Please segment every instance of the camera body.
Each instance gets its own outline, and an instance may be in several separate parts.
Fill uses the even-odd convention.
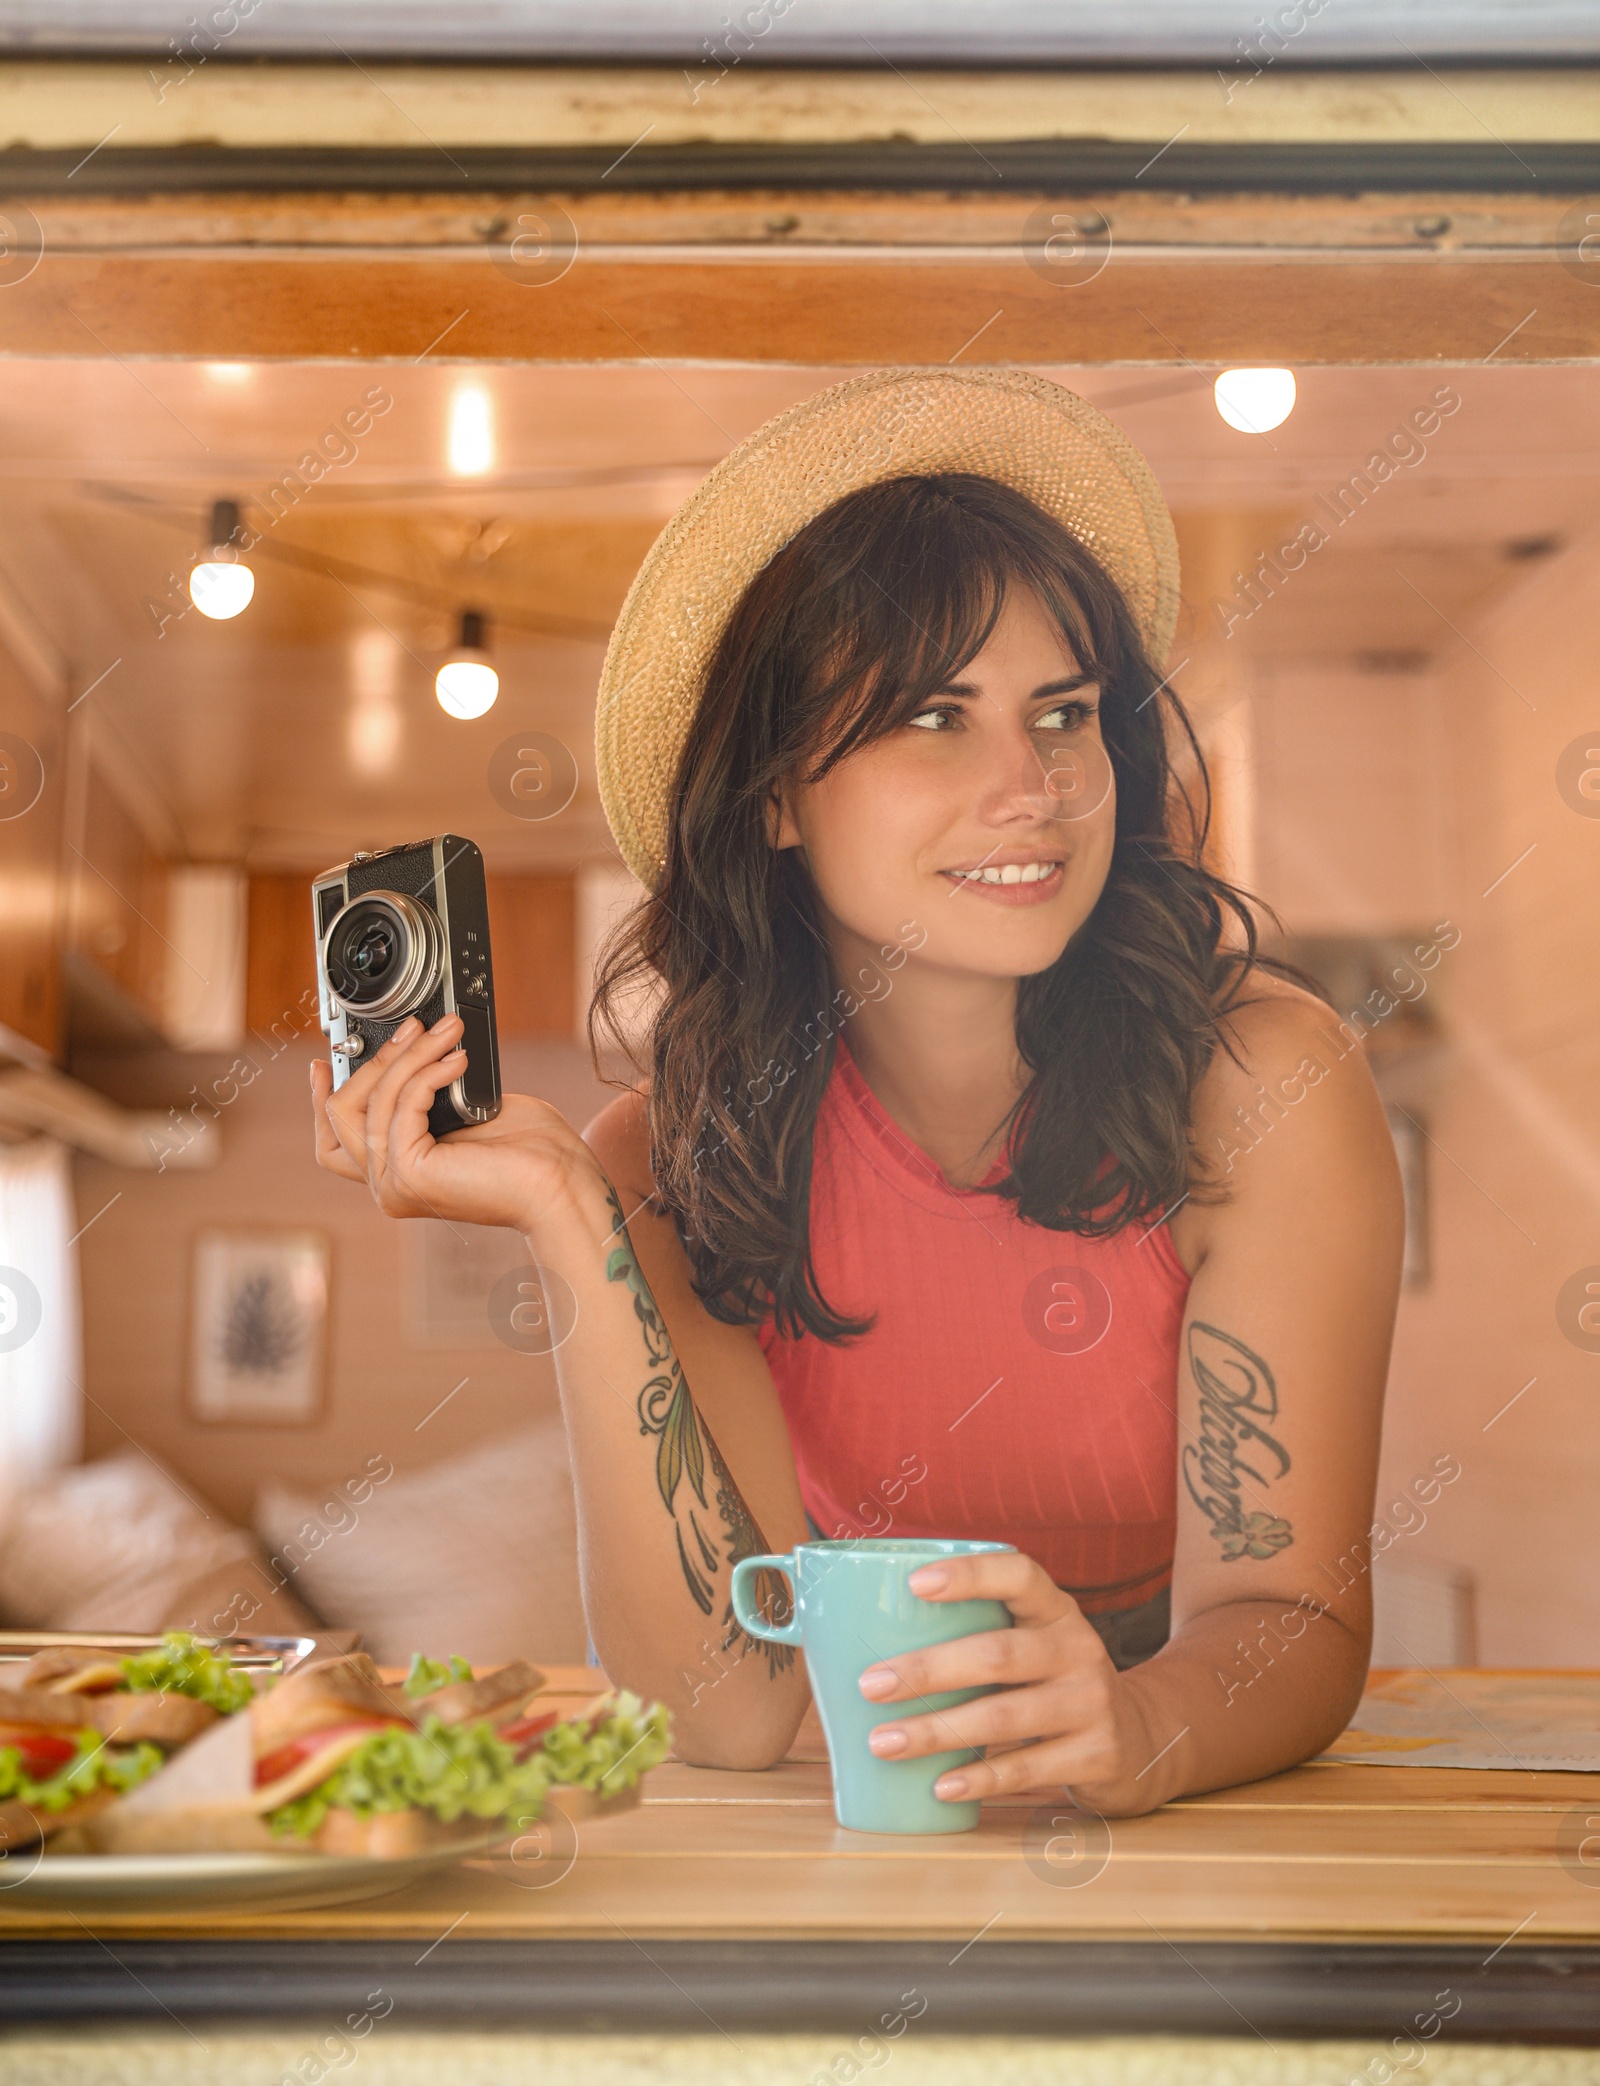
[[[427,1027],[450,1013],[462,1017],[465,1072],[437,1095],[429,1111],[429,1129],[435,1137],[497,1116],[501,1102],[485,875],[481,852],[469,839],[448,835],[352,857],[350,861],[315,878],[312,885],[320,1022],[331,1046],[335,1090],[413,1014]]]

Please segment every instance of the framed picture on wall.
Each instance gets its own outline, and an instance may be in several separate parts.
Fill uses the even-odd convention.
[[[316,1421],[323,1408],[331,1252],[328,1236],[314,1231],[216,1228],[199,1231],[195,1241],[191,1307],[189,1409],[196,1421],[214,1424],[304,1426]]]

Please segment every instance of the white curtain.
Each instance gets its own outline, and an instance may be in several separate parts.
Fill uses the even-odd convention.
[[[82,1444],[81,1330],[70,1156],[66,1148],[48,1137],[0,1147],[0,1492],[79,1459]]]

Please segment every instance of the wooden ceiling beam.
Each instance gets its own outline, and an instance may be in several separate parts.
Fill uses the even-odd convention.
[[[1572,362],[1600,357],[1600,293],[1575,270],[1546,254],[1437,258],[1145,253],[1124,249],[1080,260],[1053,279],[1019,251],[776,254],[667,248],[647,257],[584,247],[558,281],[535,287],[479,256],[374,252],[141,254],[48,249],[29,277],[0,290],[0,354],[80,357],[471,359],[518,361],[730,361],[841,365],[984,363],[1371,363]]]

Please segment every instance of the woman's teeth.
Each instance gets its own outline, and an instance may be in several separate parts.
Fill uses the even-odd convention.
[[[971,870],[956,870],[948,873],[960,881],[993,884],[1032,883],[1045,880],[1056,872],[1061,866],[1059,862],[1041,862],[1024,865],[1011,864],[1000,867],[982,867]]]

